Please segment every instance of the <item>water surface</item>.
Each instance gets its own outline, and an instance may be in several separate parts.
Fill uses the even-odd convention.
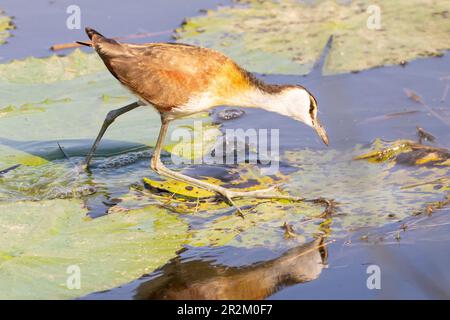
[[[322,237],[300,246],[284,250],[269,246],[250,249],[231,246],[213,247],[186,247],[177,257],[158,270],[126,285],[106,292],[94,293],[83,298],[96,299],[116,298],[121,299],[188,298],[309,299],[418,298],[450,298],[450,279],[448,270],[450,242],[448,225],[445,220],[448,210],[439,210],[431,217],[420,222],[417,229],[402,233],[401,240],[396,240],[392,235],[399,227],[400,221],[379,228],[350,231],[345,237],[332,242]],[[431,115],[421,106],[405,96],[403,89],[410,88],[419,93],[428,104],[442,114],[450,116],[450,98],[442,102],[441,97],[446,83],[443,78],[450,75],[450,54],[437,58],[419,59],[404,66],[391,66],[355,73],[323,77],[318,71],[305,77],[296,76],[258,75],[269,83],[296,83],[304,85],[314,93],[319,103],[320,116],[328,131],[331,149],[345,152],[358,144],[367,145],[377,138],[385,140],[406,139],[417,140],[416,126],[421,126],[437,137],[437,146],[450,148],[450,128]],[[82,10],[83,25],[90,25],[109,35],[119,36],[142,32],[163,31],[177,27],[185,16],[197,15],[199,9],[212,8],[225,1],[198,0],[191,2],[172,0],[164,2],[146,1],[77,1]],[[63,43],[86,38],[82,30],[69,30],[64,27],[66,17],[65,8],[74,1],[31,1],[4,0],[1,6],[7,13],[14,16],[18,27],[7,45],[0,47],[1,62],[33,55],[41,57],[51,54],[48,48],[55,43]],[[60,178],[66,183],[73,181],[82,184],[86,181],[96,186],[97,193],[84,197],[92,217],[104,215],[110,207],[114,206],[116,197],[127,192],[131,185],[140,184],[143,176],[157,177],[148,168],[151,150],[145,149],[132,156],[126,154],[129,163],[124,165],[119,156],[105,159],[96,159],[91,174],[71,175]],[[251,108],[242,118],[222,122],[222,130],[233,128],[280,129],[281,152],[306,149],[321,150],[325,148],[311,130],[293,120]],[[369,290],[366,285],[368,265],[377,264],[382,269],[382,290]],[[191,168],[192,175],[204,172],[217,177],[223,177],[227,169],[203,167]],[[52,162],[68,168],[72,165],[61,153]],[[151,38],[152,41],[170,41],[170,33]],[[361,241],[361,235],[375,235],[368,241]],[[25,174],[27,169],[20,168],[16,174]],[[70,160],[76,164],[82,157],[74,157]],[[34,195],[38,198],[46,191],[41,190]],[[283,170],[288,170],[289,165],[282,165]],[[375,240],[382,236],[386,239],[382,241]],[[86,146],[92,141],[83,141]],[[195,225],[195,217],[190,221]]]

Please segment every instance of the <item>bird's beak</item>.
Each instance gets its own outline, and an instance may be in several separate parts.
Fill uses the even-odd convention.
[[[324,144],[328,146],[329,142],[328,136],[326,132],[326,131],[322,125],[317,118],[314,124],[314,128],[319,136],[321,138],[324,143]]]

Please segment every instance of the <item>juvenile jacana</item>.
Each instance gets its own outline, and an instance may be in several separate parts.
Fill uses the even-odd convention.
[[[328,138],[325,130],[317,117],[317,102],[313,95],[300,85],[278,85],[266,84],[239,66],[232,60],[223,54],[214,50],[185,44],[168,43],[127,44],[105,37],[91,28],[85,28],[91,42],[78,42],[93,47],[114,77],[138,97],[139,101],[108,113],[101,129],[85,161],[87,167],[101,139],[108,127],[117,117],[142,105],[152,105],[161,115],[161,127],[151,162],[151,168],[159,174],[215,192],[225,197],[231,204],[235,205],[232,199],[244,197],[297,199],[293,197],[273,193],[274,188],[248,192],[234,191],[187,176],[171,170],[164,166],[160,160],[161,149],[170,121],[210,109],[220,105],[238,106],[252,108],[256,107],[281,114],[302,122],[315,129],[324,143],[328,145]]]

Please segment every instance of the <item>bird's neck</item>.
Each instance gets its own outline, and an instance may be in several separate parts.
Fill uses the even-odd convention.
[[[289,103],[285,98],[279,86],[271,85],[265,85],[264,88],[256,87],[251,87],[236,94],[226,99],[224,104],[233,106],[237,106],[251,108],[260,108],[271,112],[275,112],[286,116],[290,116]]]

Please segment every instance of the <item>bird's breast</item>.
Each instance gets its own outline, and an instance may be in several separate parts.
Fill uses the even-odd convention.
[[[197,113],[206,111],[218,105],[218,101],[217,96],[213,93],[209,91],[202,92],[192,95],[186,103],[180,106],[173,107],[170,111],[170,114],[175,118],[182,117]]]

